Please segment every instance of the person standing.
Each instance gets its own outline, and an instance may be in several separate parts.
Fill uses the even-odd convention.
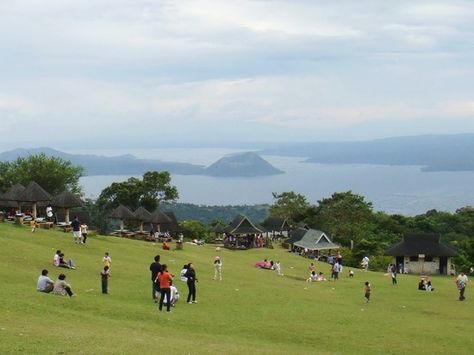
[[[51,205],[48,205],[46,208],[46,214],[48,222],[53,222],[53,211]]]
[[[154,262],[150,264],[149,270],[151,271],[152,289],[152,300],[156,303],[158,302],[157,297],[157,295],[160,291],[159,283],[155,282],[158,275],[162,268],[162,265],[159,263],[160,259],[160,255],[156,255],[154,258]]]
[[[72,229],[74,241],[78,244],[82,243],[81,238],[81,231],[80,226],[81,224],[77,216],[75,216],[73,220],[70,224]]]
[[[37,286],[37,291],[47,293],[53,292],[52,291],[54,287],[54,281],[48,277],[48,270],[44,269],[43,269],[41,274],[38,279]]]
[[[187,301],[188,304],[197,303],[196,298],[196,288],[195,283],[198,281],[196,277],[196,273],[194,267],[192,263],[190,263],[189,262],[187,271],[185,275],[187,279],[188,292]]]
[[[216,256],[214,260],[214,276],[213,280],[216,280],[218,277],[220,282],[221,280],[222,282],[222,264],[221,260],[219,256]]]
[[[464,301],[465,299],[465,295],[464,297],[465,290],[468,280],[467,274],[466,276],[464,272],[461,272],[458,276],[456,280],[456,284],[459,291],[459,299],[460,301]]]
[[[361,266],[365,269],[363,270],[368,271],[369,265],[370,260],[368,256],[366,256],[362,259]]]
[[[108,294],[108,279],[111,275],[109,268],[109,266],[104,266],[104,268],[102,272],[101,273],[101,278],[102,294]]]
[[[111,266],[111,263],[112,261],[110,257],[108,252],[105,252],[104,256],[102,260],[104,267],[106,267],[107,266],[110,270]]]
[[[160,271],[157,276],[156,282],[159,282],[161,295],[159,305],[159,310],[162,311],[165,295],[166,299],[167,313],[171,311],[170,306],[171,308],[171,291],[172,275],[168,272],[166,264],[163,264]]]
[[[364,295],[366,299],[366,303],[368,303],[370,301],[371,291],[371,286],[369,282],[367,281],[365,282],[364,291]]]
[[[332,276],[334,281],[338,280],[339,278],[339,274],[342,270],[342,266],[336,261],[337,262],[333,265],[332,272]]]
[[[392,282],[392,286],[397,285],[397,269],[395,264],[392,264],[390,270]]]

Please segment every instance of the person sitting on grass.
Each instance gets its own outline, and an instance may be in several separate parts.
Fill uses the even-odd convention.
[[[44,269],[43,269],[41,274],[38,279],[37,286],[37,291],[47,293],[53,292],[52,291],[54,287],[54,281],[48,277],[48,270]]]
[[[69,297],[73,297],[73,293],[71,289],[71,286],[65,282],[66,276],[65,274],[61,274],[58,276],[58,280],[54,283],[54,285],[52,293],[56,295],[59,295],[64,296],[69,295]]]
[[[318,276],[315,271],[311,271],[310,275],[308,279],[306,279],[306,282],[314,282],[318,281]]]
[[[165,240],[162,245],[162,249],[165,250],[170,250],[170,248]]]
[[[327,281],[327,280],[322,272],[320,272],[318,276],[317,281]]]
[[[60,253],[59,256],[59,265],[57,266],[64,268],[72,269],[76,269],[75,263],[70,259],[69,258],[66,262],[64,258],[64,253]]]

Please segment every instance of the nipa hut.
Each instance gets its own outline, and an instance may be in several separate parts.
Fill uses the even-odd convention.
[[[441,242],[439,234],[406,234],[402,241],[393,245],[386,250],[384,255],[393,257],[393,262],[399,270],[405,273],[422,274],[444,274],[455,275],[455,269],[453,261],[453,257],[460,255],[454,248]]]

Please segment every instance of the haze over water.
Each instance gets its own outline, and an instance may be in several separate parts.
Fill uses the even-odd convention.
[[[410,166],[352,165],[310,164],[303,162],[304,158],[292,158],[273,156],[262,156],[270,163],[285,172],[285,174],[263,177],[247,178],[223,178],[203,176],[172,175],[172,184],[176,185],[180,194],[179,202],[187,202],[196,204],[219,205],[273,203],[272,192],[294,191],[305,195],[312,204],[323,198],[328,197],[333,193],[350,190],[366,197],[366,200],[372,202],[375,210],[411,215],[423,213],[431,209],[450,211],[469,205],[474,205],[474,172],[421,172],[420,167]],[[169,149],[87,150],[75,150],[70,153],[110,155],[131,154],[141,158],[186,162],[195,164],[208,165],[227,154],[245,150],[209,148],[175,148]],[[87,197],[97,197],[103,189],[113,182],[126,180],[129,176],[116,175],[112,176],[89,176],[81,178],[81,183]]]

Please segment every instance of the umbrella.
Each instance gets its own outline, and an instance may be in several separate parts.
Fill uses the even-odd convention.
[[[65,210],[65,221],[68,225],[69,223],[70,218],[69,210],[70,208],[83,206],[83,201],[76,195],[67,190],[66,190],[54,197],[51,202],[51,205],[55,207],[64,208]]]
[[[20,210],[20,197],[21,193],[25,190],[24,186],[20,184],[16,184],[12,186],[4,193],[5,194],[0,195],[0,205],[4,206],[5,207],[16,207]]]
[[[172,222],[170,218],[164,213],[157,209],[153,214],[152,216],[151,223],[159,225],[158,226],[158,231],[160,231],[160,225],[170,223]]]
[[[123,205],[119,205],[116,209],[113,210],[109,216],[109,218],[115,219],[119,219],[121,222],[120,226],[120,230],[123,231],[124,227],[124,225],[123,221],[126,220],[136,220],[136,218],[130,209],[129,209]]]
[[[39,185],[35,181],[31,181],[27,186],[23,192],[18,196],[18,201],[23,202],[28,202],[32,203],[33,218],[37,218],[37,212],[36,207],[38,202],[47,201],[51,201],[51,195],[47,192]]]
[[[134,214],[136,220],[140,221],[140,232],[143,233],[143,226],[144,222],[151,222],[153,216],[152,215],[149,211],[144,208],[145,207],[140,206],[133,214]]]

